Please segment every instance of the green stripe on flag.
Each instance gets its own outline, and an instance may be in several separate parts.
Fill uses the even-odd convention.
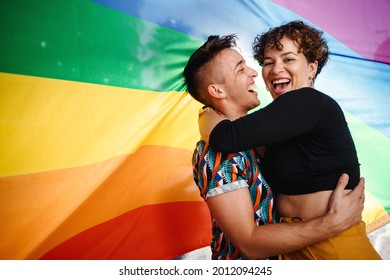
[[[181,72],[189,56],[203,41],[187,35],[125,14],[90,1],[76,0],[63,0],[49,1],[45,0],[25,1],[4,0],[0,12],[1,23],[0,28],[0,72],[28,75],[108,85],[131,88],[162,91],[183,90]]]
[[[366,182],[365,187],[383,206],[387,212],[390,212],[390,194],[388,190],[390,183],[390,173],[388,170],[388,164],[390,156],[390,139],[375,129],[365,124],[351,114],[344,112],[346,116],[356,147],[358,153],[359,161],[361,165],[361,176],[366,178]]]

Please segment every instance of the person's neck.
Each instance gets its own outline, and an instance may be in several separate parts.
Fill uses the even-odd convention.
[[[243,111],[238,108],[234,107],[229,107],[226,106],[222,107],[218,107],[213,109],[223,115],[230,120],[234,120],[244,116],[248,114],[247,113],[246,111]]]

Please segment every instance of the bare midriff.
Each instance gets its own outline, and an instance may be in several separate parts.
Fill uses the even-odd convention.
[[[321,191],[314,193],[309,194],[293,195],[283,195],[281,194],[277,195],[277,208],[279,212],[280,216],[292,218],[293,217],[298,217],[304,220],[315,218],[323,215],[327,213],[329,200],[331,196],[333,191]],[[345,194],[349,193],[352,190],[344,190]]]

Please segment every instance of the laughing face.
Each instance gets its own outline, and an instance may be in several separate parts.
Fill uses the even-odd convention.
[[[255,79],[259,73],[247,65],[242,55],[235,50],[231,49],[224,49],[217,59],[219,67],[218,68],[220,73],[222,73],[223,77],[220,84],[218,84],[218,89],[222,95],[226,97],[226,100],[229,104],[229,111],[234,112],[235,118],[246,114],[250,110],[256,107],[260,104],[255,87],[254,77]]]
[[[312,82],[316,72],[318,63],[317,62],[309,63],[303,53],[299,51],[299,47],[296,42],[286,37],[284,37],[279,41],[284,47],[280,50],[273,48],[266,48],[264,52],[264,64],[262,70],[262,77],[273,98],[274,99],[283,94],[289,91],[305,87],[313,87]]]

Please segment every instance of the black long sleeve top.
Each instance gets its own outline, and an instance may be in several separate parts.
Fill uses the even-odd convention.
[[[348,173],[350,178],[347,188],[351,189],[357,185],[360,177],[360,171],[358,159],[354,143],[344,115],[339,105],[330,96],[311,88],[303,88],[298,90],[290,91],[279,97],[267,106],[246,116],[233,121],[226,120],[219,123],[213,130],[210,136],[210,145],[223,152],[236,152],[259,146],[267,146],[263,161],[262,171],[274,193],[291,195],[311,193],[324,190],[331,190],[335,188],[339,177],[343,172]]]

